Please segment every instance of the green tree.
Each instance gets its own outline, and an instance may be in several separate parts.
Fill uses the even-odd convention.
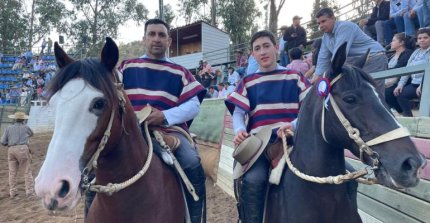
[[[232,40],[234,44],[246,43],[250,38],[252,34],[251,31],[254,25],[254,23],[257,17],[261,16],[259,11],[256,8],[254,0],[218,0],[217,8],[218,14],[221,18],[225,31],[229,33]]]
[[[280,11],[284,5],[285,4],[285,0],[279,0],[279,4],[277,6],[276,1],[277,0],[261,0],[261,3],[265,3],[268,4],[269,8],[269,25],[268,27],[269,31],[270,31],[275,34],[277,33],[278,25],[278,19]]]
[[[104,42],[104,39],[107,35],[115,39],[118,35],[118,29],[120,25],[130,20],[135,20],[138,24],[147,18],[148,10],[141,3],[137,3],[137,0],[70,0],[74,8],[73,20],[67,27],[65,30],[72,39],[73,43],[78,47],[86,47],[88,43],[88,54],[93,56],[98,54]]]
[[[186,24],[189,24],[193,22],[198,20],[202,20],[216,27],[217,25],[217,0],[210,0],[210,4],[209,5],[208,0],[179,0],[178,5],[180,9],[179,10],[179,14],[184,15],[185,20]],[[206,7],[209,7],[209,10],[206,10]]]
[[[32,6],[31,11],[29,16],[28,37],[28,48],[31,49],[34,45],[42,39],[49,35],[52,30],[56,29],[62,25],[70,16],[70,12],[65,9],[65,5],[61,2],[57,0],[32,0]]]
[[[27,22],[25,18],[25,13],[23,9],[22,1],[12,0],[0,0],[0,42],[2,50],[6,53],[8,53],[8,48],[23,46],[25,45],[26,35],[26,28]]]
[[[310,31],[310,39],[314,39],[322,36],[323,33],[319,30],[319,27],[316,20],[316,15],[320,9],[328,7],[332,8],[336,15],[338,8],[338,7],[335,1],[333,0],[315,0],[314,4],[313,5],[313,9],[311,15],[311,20],[308,24],[307,26]]]
[[[174,20],[175,16],[175,12],[173,10],[171,5],[170,4],[166,4],[165,6],[164,4],[164,20],[171,28],[172,21]],[[155,13],[157,18],[159,18],[159,14],[158,9]]]

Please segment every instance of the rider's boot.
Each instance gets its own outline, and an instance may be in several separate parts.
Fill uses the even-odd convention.
[[[192,223],[198,223],[205,222],[204,215],[202,217],[203,211],[206,207],[205,203],[206,199],[205,180],[205,176],[203,168],[202,168],[201,164],[196,167],[184,170],[187,176],[194,188],[199,199],[198,201],[194,201],[194,200],[190,193],[186,192],[186,199],[189,212]]]
[[[265,199],[267,184],[251,184],[243,180],[242,184],[239,197],[241,210],[241,223],[262,223],[263,221],[264,209]]]

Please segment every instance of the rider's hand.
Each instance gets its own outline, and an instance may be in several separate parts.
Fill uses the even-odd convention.
[[[287,138],[292,135],[292,132],[293,128],[291,124],[291,123],[287,122],[289,123],[287,123],[279,128],[277,131],[277,136],[280,138],[282,138],[282,132],[284,132],[284,133]]]
[[[148,121],[148,125],[157,126],[162,125],[163,121],[165,118],[164,113],[157,109],[153,107],[152,106],[152,111],[150,115],[147,117],[146,121]]]
[[[243,142],[248,136],[249,138],[249,134],[244,130],[239,130],[241,131],[238,131],[234,138],[234,143],[236,146]]]

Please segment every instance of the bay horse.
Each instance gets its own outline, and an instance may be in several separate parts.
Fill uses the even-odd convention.
[[[294,137],[294,148],[289,157],[293,165],[304,174],[319,177],[333,176],[345,174],[345,167],[344,148],[348,148],[355,156],[362,158],[362,162],[375,168],[374,173],[379,183],[392,188],[403,188],[416,186],[419,182],[418,171],[425,166],[425,159],[417,150],[407,133],[376,144],[366,148],[366,144],[370,141],[388,132],[397,131],[401,126],[387,108],[383,99],[377,91],[371,77],[356,66],[345,65],[346,53],[346,42],[337,51],[331,63],[331,68],[326,72],[326,76],[331,83],[331,89],[328,96],[319,96],[316,88],[321,87],[316,84],[310,91],[303,102],[300,111]],[[285,222],[302,223],[352,223],[361,222],[357,207],[356,193],[357,184],[354,180],[341,184],[320,184],[301,179],[292,172],[289,168],[285,168],[279,185],[270,185],[266,211],[266,222],[275,223]],[[346,119],[343,125],[335,111],[333,101]],[[367,54],[362,59],[356,62],[357,66],[364,65]],[[354,127],[355,136],[350,137],[348,132]],[[370,154],[359,150],[369,148]],[[365,142],[358,146],[356,141]],[[344,127],[348,121],[351,127]]]
[[[106,37],[106,42],[101,53],[101,59],[84,59],[77,62],[68,56],[56,42],[54,47],[56,60],[60,69],[51,82],[48,93],[50,94],[49,103],[55,110],[55,127],[45,160],[36,179],[35,188],[37,196],[42,198],[44,206],[50,210],[62,210],[74,208],[81,198],[83,180],[81,174],[86,164],[94,159],[93,154],[99,153],[95,172],[96,178],[95,185],[103,185],[127,181],[138,173],[144,165],[148,168],[140,179],[124,189],[110,195],[105,193],[97,193],[86,217],[86,222],[181,222],[185,222],[186,211],[180,183],[172,169],[166,165],[156,156],[152,156],[141,130],[131,105],[122,88],[117,82],[118,78],[115,69],[119,56],[117,44],[111,39]],[[105,144],[104,149],[99,151],[100,145]]]

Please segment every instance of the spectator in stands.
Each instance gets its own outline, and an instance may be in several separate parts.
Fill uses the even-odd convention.
[[[248,59],[248,65],[246,71],[246,76],[254,73],[257,71],[259,66],[254,56],[251,54]]]
[[[198,73],[198,77],[199,76],[201,81],[200,83],[206,88],[208,88],[210,85],[212,81],[215,77],[213,73],[213,70],[211,66],[207,61],[203,60],[202,63],[201,69]]]
[[[52,41],[50,37],[48,38],[47,47],[47,53],[50,54],[51,54],[52,45]]]
[[[416,14],[416,9],[414,9],[416,5],[417,1],[418,0],[403,0],[402,3],[402,8],[405,27],[405,31],[406,35],[413,37],[416,37],[416,28],[419,27],[419,22],[418,18]]]
[[[384,35],[384,31],[383,24],[384,22],[389,20],[390,8],[390,2],[382,0],[373,0],[376,4],[373,9],[370,18],[360,20],[359,23],[363,28],[365,33],[374,39],[378,41],[381,45],[385,46]]]
[[[389,43],[392,39],[394,34],[393,35],[393,30],[396,30],[397,33],[401,33],[405,31],[403,15],[404,11],[403,13],[401,5],[402,0],[391,0],[390,3],[390,16],[389,14],[390,19],[384,22],[383,27],[384,25],[384,35],[385,43]]]
[[[33,180],[31,164],[31,153],[29,147],[28,148],[29,138],[33,135],[33,131],[23,122],[29,118],[25,113],[21,112],[17,112],[13,115],[9,115],[8,117],[15,120],[15,124],[7,127],[1,139],[1,144],[8,147],[8,157],[9,177],[10,197],[12,198],[17,195],[17,187],[16,189],[17,177],[18,171],[20,168],[24,170],[25,184],[26,195],[30,196],[34,194]]]
[[[395,51],[394,55],[390,59],[388,65],[388,69],[393,69],[402,67],[406,66],[415,46],[414,41],[410,40],[412,39],[404,33],[395,34],[391,43],[391,49]],[[397,99],[394,94],[394,90],[397,86],[397,82],[399,81],[399,77],[395,77],[391,78],[385,79],[385,99],[390,108],[395,109],[400,115],[403,111],[400,106],[397,102]]]
[[[220,83],[219,82],[217,86],[218,92],[218,98],[225,98],[229,95],[227,95],[227,90],[228,84]]]
[[[306,31],[300,24],[300,20],[303,18],[296,15],[296,16],[293,17],[293,24],[289,27],[287,29],[284,34],[283,38],[286,42],[286,52],[295,47],[303,48],[307,41],[306,38]]]
[[[10,102],[11,104],[15,104],[19,103],[20,95],[20,91],[17,86],[13,86],[10,90],[9,92]]]
[[[288,54],[285,49],[286,49],[286,42],[283,37],[284,37],[286,31],[288,27],[288,26],[283,25],[285,26],[281,26],[279,30],[280,30],[279,47],[278,51],[280,60],[280,65],[286,67],[289,62],[289,59]]]
[[[309,66],[302,58],[303,51],[299,48],[295,47],[296,48],[292,48],[289,52],[289,56],[291,61],[291,63],[287,65],[287,68],[300,72],[303,76],[309,69]]]
[[[27,62],[27,64],[29,64],[33,58],[33,54],[32,54],[31,50],[27,50],[29,51],[26,51],[25,55]]]
[[[218,94],[217,88],[216,90],[214,86],[210,86],[208,89],[208,93],[210,96],[210,98],[218,98],[219,92]]]
[[[228,90],[227,94],[229,94],[233,92],[237,84],[240,80],[241,78],[239,74],[240,73],[237,73],[233,67],[229,67],[228,70],[228,78],[227,78],[229,86],[228,85],[227,92]]]
[[[418,23],[419,23],[419,27],[424,27],[424,15],[423,0],[416,0],[416,2],[414,6],[410,11],[410,15],[413,16],[417,17]]]
[[[20,106],[24,106],[26,105],[28,93],[25,88],[22,88],[21,91],[22,91],[20,97]]]
[[[312,62],[310,68],[304,75],[308,80],[312,80],[315,72],[316,66],[317,61],[320,48],[322,43],[322,39],[320,38],[319,38],[315,40],[314,41],[312,45]]]
[[[44,53],[44,49],[46,48],[47,44],[47,42],[45,38],[42,40],[41,47],[40,55],[43,55]]]
[[[248,64],[248,53],[246,53],[244,49],[241,49],[236,51],[236,72],[238,72],[241,77],[243,77],[246,71],[246,68]]]
[[[394,95],[397,96],[397,100],[403,112],[402,115],[408,117],[413,116],[412,114],[410,100],[421,96],[422,84],[424,73],[416,73],[418,74],[407,75],[401,77],[397,87],[394,90]],[[422,28],[417,32],[418,36],[418,42],[419,48],[415,50],[408,61],[407,66],[411,66],[430,62],[430,28]],[[411,81],[408,85],[408,81],[411,77]]]
[[[216,83],[214,84],[224,83],[226,81],[226,77],[223,72],[219,69],[216,69],[215,71]]]
[[[356,23],[348,21],[337,21],[331,8],[322,8],[316,15],[320,28],[324,33],[321,48],[319,52],[315,73],[316,77],[313,78],[312,82],[315,82],[324,72],[328,70],[332,56],[335,52],[343,43],[347,42],[347,55],[346,62],[351,63],[358,58],[362,56],[370,49],[369,57],[366,64],[364,65],[363,70],[368,73],[386,70],[388,63],[388,59],[385,53],[385,49],[377,42],[363,32]],[[384,95],[384,81],[382,80],[376,81],[380,93]]]

